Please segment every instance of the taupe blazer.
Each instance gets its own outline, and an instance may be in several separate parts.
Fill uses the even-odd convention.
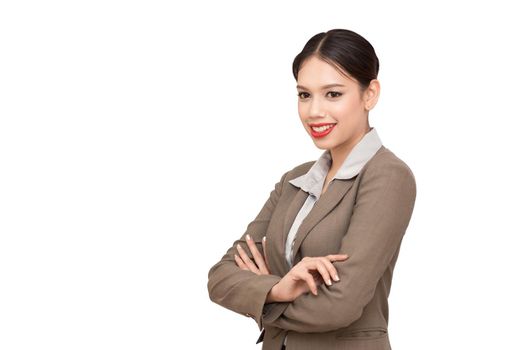
[[[318,285],[318,296],[307,292],[291,302],[265,303],[267,294],[290,269],[285,259],[285,241],[293,221],[309,194],[287,182],[307,172],[315,161],[303,163],[284,173],[255,219],[249,223],[243,235],[233,243],[221,260],[211,267],[208,274],[208,290],[210,299],[221,306],[254,319],[261,331],[262,350],[280,350],[287,334],[287,350],[351,349],[356,350],[380,350],[391,349],[388,333],[388,299],[395,265],[402,241],[413,212],[416,196],[416,185],[415,178],[410,168],[388,148],[382,146],[357,175],[349,179],[334,179],[298,228],[292,257],[294,266],[305,256],[324,256],[330,254],[349,254],[349,259],[333,262],[341,281],[333,281],[331,286],[324,284]],[[240,244],[249,256],[253,258],[244,238],[248,232],[262,253],[262,237],[267,236],[268,265],[272,275],[258,275],[250,271],[240,269],[235,262],[236,244]]]

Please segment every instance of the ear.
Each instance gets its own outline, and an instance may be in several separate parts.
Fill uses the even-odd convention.
[[[364,94],[364,101],[365,109],[368,111],[372,109],[376,104],[379,98],[380,92],[380,84],[378,80],[376,79],[372,79],[374,80],[371,80],[369,85]]]

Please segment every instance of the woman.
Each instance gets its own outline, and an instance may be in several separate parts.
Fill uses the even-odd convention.
[[[368,114],[378,101],[380,85],[377,79],[379,64],[374,49],[366,39],[351,30],[334,29],[313,36],[293,61],[293,73],[297,82],[299,115],[303,126],[317,147],[324,150],[319,159],[301,164],[284,173],[259,213],[244,233],[209,271],[208,292],[212,301],[231,310],[254,318],[262,332],[257,342],[263,341],[263,349],[391,349],[388,333],[388,300],[394,267],[399,253],[401,242],[412,215],[416,196],[416,183],[411,169],[381,142],[377,130],[369,125]]]

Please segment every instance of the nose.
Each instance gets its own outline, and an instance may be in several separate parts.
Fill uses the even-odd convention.
[[[308,108],[308,112],[310,116],[314,117],[323,115],[323,105],[321,99],[312,97],[309,104]]]

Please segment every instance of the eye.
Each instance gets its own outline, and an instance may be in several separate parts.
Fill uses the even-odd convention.
[[[305,92],[298,92],[298,94],[296,94],[300,97],[298,98],[302,98],[303,93],[304,94],[308,94],[307,95],[309,94]]]
[[[342,95],[342,93],[334,91],[331,91],[327,92],[327,95],[330,95],[330,97],[334,98],[338,97]],[[305,92],[298,92],[298,94],[297,94],[300,99],[304,99],[309,97],[309,93]]]
[[[329,91],[328,94],[332,94],[331,97],[338,97],[342,95],[341,93],[334,91]],[[336,96],[332,95],[335,94],[336,94]]]

